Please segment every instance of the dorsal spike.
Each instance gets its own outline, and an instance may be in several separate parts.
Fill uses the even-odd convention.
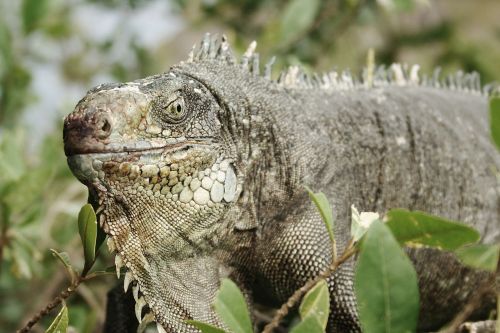
[[[286,74],[285,76],[285,71],[282,70],[279,74],[278,77],[277,81],[276,79],[277,84],[283,85],[284,81]]]
[[[464,78],[464,74],[463,71],[460,70],[455,73],[455,77],[454,79],[456,87],[459,90],[463,90],[464,86],[464,81],[463,83]]]
[[[420,85],[421,83],[421,85],[426,87],[430,86],[431,82],[429,81],[431,81],[428,76],[427,74],[423,74],[422,77]]]
[[[409,79],[410,83],[414,85],[418,85],[420,82],[419,74],[420,66],[416,64],[411,67],[410,72]]]
[[[216,58],[220,58],[224,59],[229,49],[229,45],[227,41],[227,39],[225,35],[222,35],[221,37],[221,41],[218,47],[216,54]]]
[[[203,38],[199,49],[195,57],[196,60],[203,60],[207,58],[209,53],[210,43],[210,33],[206,33]]]
[[[388,84],[389,82],[388,78],[387,73],[386,67],[383,65],[379,65],[375,71],[374,80],[375,85],[380,85],[384,86]]]
[[[452,90],[454,90],[456,89],[455,76],[456,75],[450,74],[447,77],[447,87]]]
[[[254,53],[252,57],[251,71],[254,76],[256,76],[260,75],[260,68],[259,59],[259,55],[258,53]]]
[[[472,72],[474,83],[474,90],[480,92],[481,90],[481,80],[480,76],[478,72]]]
[[[333,70],[335,71],[331,71],[328,73],[328,77],[331,85],[333,86],[337,86],[338,84],[338,75],[337,71]]]
[[[244,57],[250,58],[253,54],[255,51],[257,44],[257,43],[254,39],[249,45],[245,53],[244,52]]]
[[[321,76],[317,73],[313,73],[312,78],[311,76],[311,81],[314,87],[318,87],[318,88],[323,86],[323,81]]]
[[[241,63],[241,67],[248,70],[248,65],[253,55],[257,45],[256,41],[252,41],[245,52],[241,58],[240,65]]]
[[[441,67],[438,67],[434,69],[433,73],[432,80],[434,87],[439,88],[441,85],[441,78],[440,80],[441,74]]]
[[[350,70],[344,70],[342,73],[341,78],[345,89],[348,89],[354,86],[353,78],[351,74]]]
[[[270,60],[266,63],[264,71],[264,77],[269,80],[271,80],[272,71],[272,67],[275,62],[276,58],[274,55]]]
[[[393,63],[390,68],[393,75],[393,80],[396,84],[397,85],[404,86],[406,83],[403,70],[401,64],[397,63]]]
[[[215,59],[217,54],[219,39],[217,34],[214,34],[210,40],[209,42],[208,57],[211,59]]]
[[[194,53],[196,48],[196,44],[194,44],[190,52],[189,51],[187,62],[190,63],[188,62],[193,62],[194,60],[194,55],[195,57]]]

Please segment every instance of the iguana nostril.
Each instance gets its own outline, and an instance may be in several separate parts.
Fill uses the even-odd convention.
[[[97,129],[97,134],[98,138],[103,139],[107,138],[111,133],[112,128],[110,120],[104,115],[100,115],[102,117],[98,123]]]

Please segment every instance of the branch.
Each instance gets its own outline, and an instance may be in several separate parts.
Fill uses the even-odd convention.
[[[470,299],[461,312],[459,312],[446,328],[439,333],[457,333],[460,326],[482,303],[484,296],[493,290],[493,286],[495,281],[495,275],[493,275],[483,283],[474,294]]]
[[[22,328],[15,332],[18,333],[25,333],[29,332],[34,325],[44,316],[48,314],[55,308],[59,305],[71,295],[75,293],[76,290],[81,283],[96,277],[103,275],[97,272],[93,273],[87,275],[87,271],[92,267],[95,260],[94,260],[87,270],[82,272],[69,287],[61,292],[48,304],[44,308],[31,318],[27,324]]]
[[[25,326],[15,333],[25,333],[29,332],[34,325],[44,316],[51,312],[55,308],[59,305],[65,300],[72,294],[76,291],[76,288],[86,279],[82,276],[80,276],[65,290],[64,290],[49,303],[45,308],[40,311],[35,315],[30,320]]]

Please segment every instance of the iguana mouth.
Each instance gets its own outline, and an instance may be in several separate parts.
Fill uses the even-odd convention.
[[[212,140],[199,140],[184,140],[171,143],[168,143],[156,141],[140,141],[128,144],[116,143],[107,144],[103,147],[90,147],[68,148],[66,154],[67,158],[76,155],[91,155],[123,154],[125,155],[130,154],[151,152],[152,153],[167,153],[174,152],[179,149],[185,149],[191,146],[208,145],[212,143]]]

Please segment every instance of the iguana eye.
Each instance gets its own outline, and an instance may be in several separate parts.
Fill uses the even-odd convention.
[[[182,97],[178,97],[178,98],[171,102],[166,108],[164,112],[165,117],[164,117],[167,122],[176,123],[182,121],[185,117],[187,112],[184,101]]]

